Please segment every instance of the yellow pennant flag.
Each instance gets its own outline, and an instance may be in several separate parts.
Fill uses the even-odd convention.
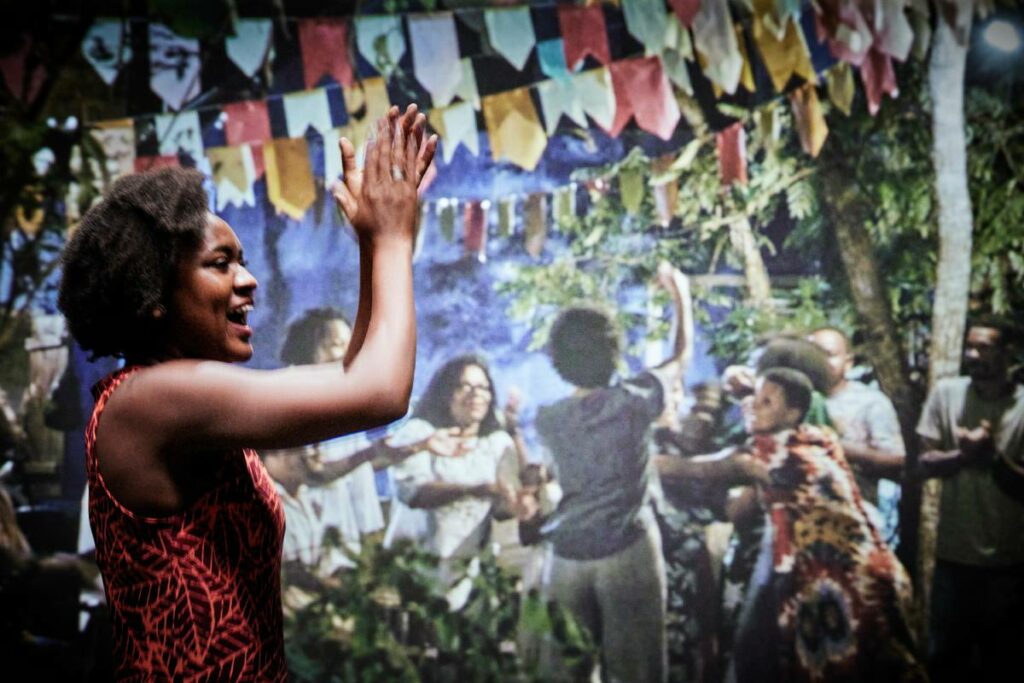
[[[813,157],[818,155],[828,134],[828,129],[814,85],[808,83],[790,93],[790,100],[794,117],[797,126],[802,149]]]
[[[840,61],[829,70],[826,78],[829,98],[834,106],[848,116],[851,112],[855,89],[853,71],[850,64]]]
[[[483,97],[482,106],[493,158],[495,161],[507,160],[527,170],[534,170],[539,162],[547,143],[547,138],[532,101],[528,87]]]
[[[785,32],[781,38],[764,23],[764,15],[755,14],[753,25],[755,40],[775,89],[780,92],[784,91],[787,83],[794,74],[815,85],[818,81],[802,31],[792,19],[787,20]]]
[[[268,198],[278,211],[287,215],[295,220],[300,220],[316,199],[316,190],[308,154],[307,138],[286,138],[269,140],[264,145],[264,159],[266,171]]]

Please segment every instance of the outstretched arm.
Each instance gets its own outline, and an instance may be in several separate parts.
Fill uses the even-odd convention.
[[[373,269],[372,246],[361,231],[359,235],[360,251],[360,264],[359,301],[351,339],[342,364],[347,368],[361,349],[369,324],[373,301]],[[392,106],[387,115],[389,130],[400,131],[406,140],[414,140],[418,150],[416,164],[415,181],[418,188],[433,158],[438,136],[434,135],[424,142],[425,118],[417,109],[416,104],[411,104],[399,119],[397,106]],[[343,137],[339,142],[345,181],[337,183],[333,189],[333,193],[339,206],[353,224],[364,218],[360,213],[362,196],[363,172],[356,164],[356,151],[351,141]]]
[[[658,283],[668,291],[672,299],[675,322],[675,334],[671,353],[664,361],[653,369],[669,385],[685,370],[692,356],[693,340],[694,335],[693,328],[692,295],[690,291],[689,278],[665,261],[658,265],[657,277]]]
[[[655,464],[663,483],[667,486],[690,479],[701,479],[734,486],[757,483],[769,483],[770,479],[767,468],[745,452],[730,448],[714,454],[686,458],[660,455],[656,457]]]

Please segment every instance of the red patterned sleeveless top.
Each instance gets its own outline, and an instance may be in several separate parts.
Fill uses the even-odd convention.
[[[116,371],[95,386],[96,404],[85,434],[90,523],[95,539],[96,557],[104,582],[113,627],[114,657],[118,681],[287,681],[280,592],[280,562],[284,523],[282,507],[271,480],[255,452],[248,450],[225,453],[219,472],[214,464],[216,485],[179,514],[158,518],[138,516],[119,503],[108,490],[99,469],[95,449],[97,426],[107,401],[117,386],[139,367]]]

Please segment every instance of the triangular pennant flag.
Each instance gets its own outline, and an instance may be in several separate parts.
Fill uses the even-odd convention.
[[[346,109],[349,114],[349,120],[346,126],[348,137],[357,151],[357,161],[361,164],[365,150],[365,143],[369,140],[377,120],[386,114],[391,105],[385,81],[379,77],[363,79],[356,87],[343,89],[343,93]]]
[[[444,13],[412,15],[406,19],[411,43],[413,69],[417,79],[430,94],[434,107],[443,107],[450,103],[455,95],[463,76],[459,63],[460,59],[455,23],[452,13]]]
[[[515,230],[515,197],[504,197],[498,201],[498,205],[497,209],[498,215],[498,232],[499,236],[506,238],[512,235]]]
[[[565,59],[564,46],[563,39],[557,39],[542,41],[537,44],[537,49],[540,66],[542,73],[548,77],[554,79],[566,79],[570,76]]]
[[[97,123],[91,134],[103,150],[106,160],[106,170],[112,181],[117,179],[134,171],[135,149],[135,137],[133,121],[128,119],[101,122]]]
[[[746,134],[742,123],[738,121],[725,129],[716,133],[716,144],[721,182],[723,186],[728,187],[734,184],[746,185],[748,181],[747,168]]]
[[[668,18],[668,14],[664,0],[621,0],[626,27],[630,34],[644,46],[646,55],[659,54],[664,49],[665,25]]]
[[[725,92],[729,94],[735,93],[743,71],[743,58],[738,46],[734,27],[728,5],[728,0],[703,0],[693,23],[694,44],[702,63],[705,76]]]
[[[0,73],[9,92],[16,98],[23,102],[33,102],[37,96],[45,78],[45,72],[41,65],[35,65],[26,79],[26,71],[30,62],[30,55],[33,45],[33,39],[26,34],[19,37],[20,43],[19,48],[0,59]]]
[[[266,102],[262,99],[229,103],[222,106],[222,111],[225,117],[224,127],[226,142],[230,147],[244,143],[262,142],[272,138]]]
[[[873,36],[868,24],[856,3],[850,2],[843,2],[839,10],[838,21],[834,35],[829,41],[830,51],[835,58],[859,67],[865,58],[873,42]]]
[[[523,69],[534,47],[536,40],[529,8],[523,7],[484,9],[484,21],[487,28],[489,42],[496,51],[518,70]]]
[[[247,77],[251,78],[262,68],[270,53],[273,26],[270,19],[237,19],[234,23],[234,35],[227,37],[225,41],[225,49],[228,56],[231,60]]]
[[[631,117],[635,117],[638,126],[643,130],[666,140],[670,138],[681,117],[677,102],[657,56],[613,62],[609,67],[616,101],[616,112],[614,122],[608,130],[611,135],[618,136]]]
[[[132,56],[129,23],[118,19],[100,19],[93,24],[86,33],[82,43],[82,52],[87,61],[91,64],[105,84],[109,86],[113,84],[123,66],[131,62]]]
[[[256,202],[253,185],[256,180],[255,166],[249,145],[207,148],[206,154],[209,161],[216,192],[216,211],[221,212],[230,204],[238,207],[247,206],[255,206]]]
[[[283,100],[288,137],[295,138],[305,136],[307,129],[311,127],[321,134],[333,128],[326,90],[322,88],[284,95]]]
[[[817,156],[828,134],[828,128],[824,118],[815,87],[810,84],[806,84],[790,93],[789,97],[801,144],[804,151],[813,157]]]
[[[355,26],[359,53],[383,76],[388,78],[397,67],[406,50],[401,16],[375,15],[364,15],[355,17]]]
[[[432,126],[442,139],[442,156],[445,163],[450,163],[459,144],[463,145],[475,156],[479,155],[478,131],[476,121],[476,114],[471,104],[467,102],[460,102],[444,108],[433,110],[427,114]]]
[[[894,99],[898,96],[898,88],[891,57],[873,46],[860,66],[860,72],[865,91],[869,112],[872,116],[876,115],[880,107],[883,94],[887,94]]]
[[[547,205],[547,195],[543,193],[534,193],[527,196],[523,208],[525,228],[524,243],[527,253],[534,258],[538,258],[543,251],[546,244],[548,228]]]
[[[747,53],[745,34],[742,24],[738,23],[734,26],[736,34],[738,46],[742,61],[742,65],[740,83],[748,92],[754,93],[756,89],[751,62]]]
[[[624,208],[629,215],[634,216],[639,213],[643,201],[645,190],[642,173],[638,168],[632,167],[628,167],[621,170],[618,177],[619,183],[620,197]]]
[[[463,211],[463,246],[466,253],[475,255],[478,260],[484,261],[487,235],[487,218],[486,205],[490,202],[470,201],[464,204]]]
[[[547,138],[538,118],[528,88],[520,88],[484,97],[482,101],[483,112],[491,147],[492,157],[495,161],[507,160],[527,170],[534,170],[539,162],[547,143]]]
[[[267,141],[264,145],[264,163],[265,161],[268,198],[279,213],[283,213],[295,220],[301,220],[316,198],[316,189],[308,154],[308,145],[305,137],[275,139]]]
[[[601,5],[594,5],[585,7],[567,4],[557,4],[560,30],[564,45],[566,63],[570,70],[578,70],[587,56],[591,56],[601,64],[608,64],[611,60],[605,19]]]
[[[828,94],[830,100],[834,106],[847,116],[851,113],[855,89],[852,67],[847,62],[838,62],[828,71],[827,78]]]
[[[701,0],[669,0],[669,4],[680,21],[687,28],[691,27],[701,4]]]
[[[326,74],[343,86],[352,87],[355,82],[349,47],[349,36],[350,26],[347,19],[332,18],[303,19],[297,22],[304,75],[304,84],[307,89],[315,87]]]
[[[480,98],[477,86],[474,68],[471,58],[465,58],[461,60],[460,65],[462,75],[454,95],[464,102],[471,103],[476,110],[480,110]]]
[[[193,161],[198,161],[204,157],[202,135],[198,113],[194,111],[175,113],[154,116],[154,123],[159,149],[159,154],[163,156],[176,155],[183,152],[189,155]]]
[[[816,83],[817,79],[803,33],[794,21],[787,19],[781,38],[764,24],[765,13],[755,13],[753,25],[753,36],[775,89],[779,92],[783,92],[792,75],[801,76],[806,82]],[[763,4],[770,6],[773,0],[761,0]]]
[[[580,103],[576,96],[575,88],[572,81],[554,80],[547,80],[537,84],[537,90],[545,123],[546,133],[550,136],[554,134],[561,116],[566,115],[578,125],[587,128],[586,116]]]
[[[673,84],[688,94],[693,95],[693,88],[687,64],[687,60],[693,61],[693,47],[689,32],[683,26],[677,16],[669,15],[665,28],[665,48],[661,55],[662,64],[666,75]]]
[[[591,117],[598,125],[606,130],[611,128],[616,118],[616,98],[611,77],[607,66],[573,75],[573,87],[577,100],[585,113]]]
[[[451,243],[455,240],[456,200],[452,199],[442,199],[438,201],[436,209],[438,224],[440,232],[447,242]]]
[[[199,43],[197,39],[181,37],[162,24],[150,23],[149,28],[150,87],[171,109],[178,110],[189,101],[197,97],[201,93]]]
[[[877,38],[878,47],[881,51],[902,62],[906,60],[914,44],[914,33],[909,20],[905,12],[906,0],[881,0],[881,6],[884,19],[883,27]]]

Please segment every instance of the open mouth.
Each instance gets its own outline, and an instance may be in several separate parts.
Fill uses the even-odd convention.
[[[254,308],[252,304],[246,304],[230,310],[227,315],[228,320],[233,323],[238,325],[247,326],[247,316]]]

